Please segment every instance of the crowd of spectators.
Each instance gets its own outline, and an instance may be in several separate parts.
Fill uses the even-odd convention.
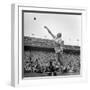
[[[71,54],[67,54],[63,53],[62,58],[63,56],[63,60],[62,60],[64,65],[63,67],[61,66],[59,62],[58,62],[56,58],[56,54],[52,52],[47,52],[43,51],[45,52],[39,51],[25,51],[24,54],[24,72],[27,72],[31,73],[29,72],[34,73],[32,72],[37,73],[48,73],[48,75],[52,74],[53,72],[53,75],[57,75],[57,73],[62,73],[60,74],[65,73],[75,73],[80,72],[80,56],[78,55]]]

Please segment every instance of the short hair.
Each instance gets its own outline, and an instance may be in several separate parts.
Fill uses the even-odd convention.
[[[57,37],[62,37],[62,34],[61,33],[57,33]]]

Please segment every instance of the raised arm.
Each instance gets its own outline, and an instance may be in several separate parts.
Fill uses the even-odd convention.
[[[44,26],[44,27],[49,33],[54,39],[55,37],[54,35],[47,26]]]

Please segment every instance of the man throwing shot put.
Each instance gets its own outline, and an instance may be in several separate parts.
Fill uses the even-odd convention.
[[[53,38],[53,39],[55,43],[55,49],[54,47],[55,51],[56,54],[57,58],[57,59],[60,64],[62,68],[62,70],[64,66],[62,60],[63,47],[63,43],[62,38],[61,40],[62,34],[60,33],[58,33],[57,36],[54,35],[47,26],[44,26],[44,27]]]

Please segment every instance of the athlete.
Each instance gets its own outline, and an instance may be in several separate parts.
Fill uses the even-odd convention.
[[[55,43],[55,47],[54,47],[57,58],[57,59],[59,62],[62,68],[64,66],[62,60],[63,47],[63,42],[61,36],[62,38],[62,34],[60,33],[59,33],[55,36],[50,30],[47,26],[44,26],[44,27],[52,37]]]

